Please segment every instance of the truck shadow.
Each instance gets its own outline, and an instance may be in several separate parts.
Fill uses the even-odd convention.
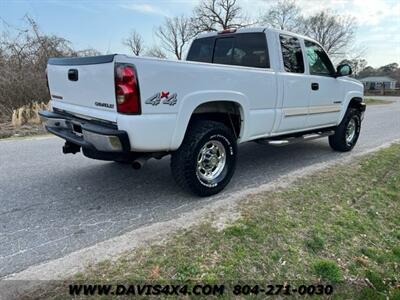
[[[81,169],[77,173],[77,179],[87,190],[87,195],[98,195],[100,190],[102,195],[107,194],[115,199],[108,201],[120,203],[130,203],[138,201],[142,203],[162,205],[164,199],[176,201],[181,200],[188,203],[201,201],[202,199],[182,191],[173,180],[169,166],[170,156],[160,160],[149,160],[141,170],[135,170],[129,165],[107,162],[103,162]],[[211,198],[218,198],[222,195],[223,197],[247,187],[252,187],[264,184],[297,169],[316,163],[328,161],[342,155],[331,150],[327,141],[315,141],[306,143],[296,144],[283,147],[276,147],[251,143],[243,144],[239,148],[237,168],[233,179],[224,192]],[[97,201],[91,197],[90,201]]]

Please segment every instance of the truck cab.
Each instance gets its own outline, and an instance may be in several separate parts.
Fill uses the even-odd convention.
[[[339,76],[327,54],[319,43],[309,38],[280,30],[265,29],[260,32],[253,29],[245,29],[241,30],[227,30],[220,33],[205,34],[194,41],[186,60],[259,68],[276,73],[276,91],[265,91],[277,100],[275,108],[275,113],[278,121],[275,121],[271,129],[270,135],[281,134],[323,126],[336,125],[341,116],[341,105],[349,92],[362,98],[363,89],[360,83],[347,77]]]

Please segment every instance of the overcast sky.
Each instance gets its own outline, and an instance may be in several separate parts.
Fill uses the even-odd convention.
[[[135,29],[143,35],[145,42],[149,45],[155,42],[153,35],[154,27],[162,23],[164,17],[190,13],[198,1],[178,0],[169,1],[165,0],[146,1],[106,0],[79,0],[0,0],[0,18],[13,26],[22,26],[23,15],[28,14],[35,18],[43,32],[59,35],[71,41],[75,49],[81,49],[91,47],[103,52],[116,53],[128,53],[128,49],[121,44],[122,39],[128,35],[131,29]],[[298,4],[302,7],[305,14],[309,14],[322,9],[332,9],[343,14],[349,14],[355,17],[358,23],[358,28],[356,38],[356,45],[367,50],[364,55],[370,65],[375,67],[394,62],[400,63],[400,0],[298,0]],[[262,0],[238,0],[250,17],[256,17],[270,6],[274,1]]]

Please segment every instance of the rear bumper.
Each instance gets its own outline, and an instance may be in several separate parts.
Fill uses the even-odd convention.
[[[81,146],[83,150],[92,153],[96,152],[113,153],[129,153],[131,149],[128,134],[124,131],[120,130],[119,131],[115,125],[85,120],[68,115],[56,112],[44,111],[40,111],[39,114],[47,131],[66,140],[71,143]]]

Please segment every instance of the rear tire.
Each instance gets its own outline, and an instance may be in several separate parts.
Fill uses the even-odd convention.
[[[230,129],[220,122],[200,120],[191,124],[181,146],[172,154],[171,161],[171,168],[173,176],[179,186],[201,197],[209,196],[220,192],[228,184],[232,177],[236,166],[237,146],[235,137]]]
[[[346,152],[352,150],[358,140],[361,128],[361,113],[358,109],[354,108],[349,108],[346,113],[342,121],[336,129],[334,135],[329,136],[329,143],[332,149],[342,152]]]

